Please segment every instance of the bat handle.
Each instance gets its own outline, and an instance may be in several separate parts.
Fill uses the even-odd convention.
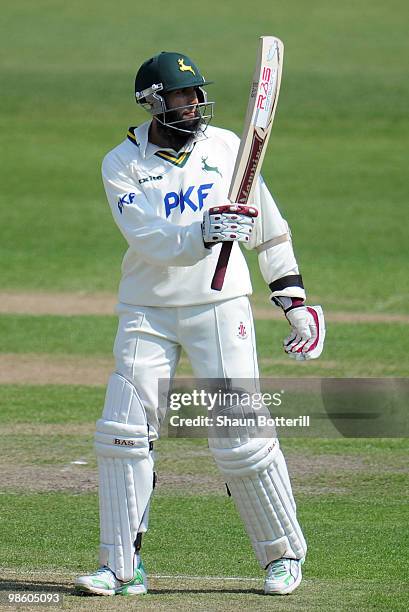
[[[233,241],[229,241],[227,242],[223,242],[216,267],[214,275],[212,281],[211,288],[214,290],[220,291],[223,286],[228,263],[233,243]]]

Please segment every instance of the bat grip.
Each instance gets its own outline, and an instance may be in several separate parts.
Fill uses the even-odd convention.
[[[231,240],[227,242],[223,242],[216,267],[214,275],[212,281],[211,288],[214,290],[220,291],[223,286],[232,247],[233,243]]]

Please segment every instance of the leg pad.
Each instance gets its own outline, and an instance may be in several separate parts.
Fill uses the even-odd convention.
[[[153,487],[153,460],[150,449],[145,411],[134,386],[121,375],[114,373],[109,380],[103,414],[96,427],[95,444],[99,470],[100,525],[101,544],[100,549],[100,564],[109,566],[119,580],[129,581],[134,577],[135,541],[148,506]]]
[[[306,555],[306,543],[296,516],[296,509],[286,465],[277,439],[248,439],[242,444],[238,444],[236,438],[230,447],[228,438],[219,439],[209,438],[209,445],[218,466],[225,478],[230,492],[245,525],[260,565],[264,568],[271,562],[282,557],[301,559]]]

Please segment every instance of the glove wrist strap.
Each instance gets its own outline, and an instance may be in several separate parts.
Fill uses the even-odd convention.
[[[296,308],[304,306],[305,301],[299,298],[295,298],[283,296],[273,297],[271,298],[275,305],[283,309],[284,313],[286,314],[290,311]]]

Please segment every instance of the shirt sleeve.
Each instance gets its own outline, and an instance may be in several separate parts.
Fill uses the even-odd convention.
[[[293,249],[289,226],[282,216],[262,177],[260,177],[256,187],[254,204],[260,213],[256,220],[255,231],[247,248],[254,249],[258,252],[258,259],[260,270],[264,279],[272,291],[271,297],[276,296],[285,296],[305,299],[305,292]]]
[[[108,155],[104,160],[102,166],[102,175],[104,186],[113,217],[121,232],[132,250],[136,251],[141,258],[151,264],[167,266],[192,266],[202,259],[211,254],[211,250],[205,248],[203,241],[200,221],[195,222],[188,226],[178,226],[157,215],[150,202],[117,160],[112,160]]]

